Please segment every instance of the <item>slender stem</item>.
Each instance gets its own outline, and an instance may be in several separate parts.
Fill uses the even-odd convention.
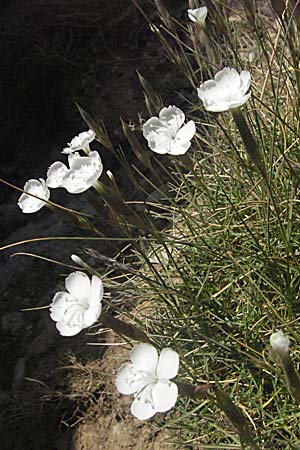
[[[232,425],[239,435],[242,445],[247,444],[250,446],[251,450],[259,450],[254,438],[253,433],[249,426],[248,422],[240,408],[233,402],[228,394],[216,385],[211,383],[200,385],[194,385],[175,380],[180,395],[201,400],[203,399],[207,399],[214,403],[223,411],[230,421]],[[210,394],[209,390],[213,390],[214,395]]]
[[[249,426],[248,422],[245,417],[241,409],[235,404],[227,393],[219,387],[215,386],[214,389],[215,396],[215,400],[217,405],[226,415],[230,421],[232,425],[237,432],[240,438],[242,446],[245,442],[250,446],[251,450],[259,450],[259,448],[255,442],[252,431]]]
[[[233,118],[242,138],[246,151],[258,170],[265,182],[266,188],[273,207],[278,220],[279,227],[281,232],[282,238],[287,249],[289,249],[289,243],[280,216],[277,203],[275,198],[271,187],[271,183],[268,179],[264,163],[259,150],[258,145],[243,115],[239,108],[236,108],[231,111]]]
[[[178,381],[175,380],[175,382],[178,387],[178,391],[180,395],[189,397],[199,399],[199,400],[207,398],[214,399],[208,391],[213,387],[213,384],[209,383],[208,384],[196,385],[196,386],[189,383]]]
[[[233,118],[242,138],[245,148],[249,156],[262,176],[265,181],[267,177],[266,171],[263,160],[260,153],[258,145],[244,117],[242,113],[239,108],[236,108],[231,111]]]
[[[289,354],[288,354],[281,358],[282,366],[286,378],[288,389],[294,401],[298,404],[300,403],[300,380],[299,375]]]
[[[118,334],[123,335],[132,339],[143,342],[147,343],[151,343],[151,341],[144,331],[131,324],[122,321],[103,311],[100,316],[100,320],[104,327],[110,328]]]

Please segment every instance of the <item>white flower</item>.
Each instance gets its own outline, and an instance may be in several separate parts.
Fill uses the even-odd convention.
[[[205,25],[205,21],[208,11],[207,7],[203,6],[205,7],[202,7],[194,9],[188,9],[187,11],[189,19],[194,22],[199,23],[204,29]]]
[[[46,200],[48,200],[50,196],[50,192],[46,184],[45,180],[41,178],[39,180],[33,179],[28,180],[25,184],[23,189],[24,191]],[[23,193],[20,197],[18,201],[18,205],[21,209],[23,213],[32,213],[36,212],[42,208],[45,204],[45,202],[26,193]]]
[[[169,380],[176,376],[178,372],[179,362],[179,358],[178,353],[169,348],[164,348],[159,357],[156,349],[151,344],[143,343],[134,346],[130,354],[130,358],[131,362],[127,362],[122,365],[117,375],[116,385],[119,392],[126,395],[133,394],[135,398],[131,406],[131,411],[134,416],[141,420],[148,419],[158,412],[164,412],[169,410],[175,405],[178,394],[178,386]]]
[[[270,344],[275,354],[282,358],[289,354],[289,350],[290,342],[288,335],[287,337],[281,330],[279,331],[271,334],[270,339]]]
[[[66,144],[69,146],[62,150],[62,153],[67,154],[73,153],[73,152],[77,151],[82,150],[89,154],[90,150],[89,144],[94,140],[96,135],[95,135],[94,131],[90,129],[90,130],[81,133],[73,138],[70,143]]]
[[[143,126],[143,134],[148,143],[150,149],[157,153],[162,154],[180,155],[185,153],[191,145],[191,141],[196,131],[195,123],[191,120],[186,124],[184,126],[185,117],[184,112],[175,106],[169,106],[162,109],[159,114],[159,118],[155,117],[150,118]]]
[[[215,75],[214,80],[205,81],[197,90],[199,98],[202,100],[204,107],[207,111],[220,112],[226,111],[232,108],[238,107],[244,104],[249,99],[251,92],[247,93],[250,87],[251,79],[250,71],[243,71],[239,74],[234,68],[225,67]]]
[[[93,275],[91,280],[84,272],[77,271],[70,274],[65,281],[65,285],[68,292],[62,291],[56,293],[50,306],[50,316],[56,323],[56,327],[62,336],[72,336],[79,333],[83,329],[92,325],[97,321],[102,309],[101,301],[103,296],[103,286],[102,282],[97,276]]]
[[[63,187],[69,192],[74,194],[83,192],[90,188],[97,180],[103,171],[103,167],[99,152],[93,151],[87,156],[80,156],[77,152],[68,155],[68,160],[70,168],[69,170],[66,165],[58,161],[52,164],[49,168],[47,174],[47,185],[51,188]]]

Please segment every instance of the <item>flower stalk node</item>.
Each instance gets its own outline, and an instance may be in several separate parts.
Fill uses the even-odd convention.
[[[123,335],[131,339],[146,343],[150,343],[150,339],[144,331],[136,327],[135,325],[124,322],[103,311],[99,319],[104,327],[110,328],[119,335]]]

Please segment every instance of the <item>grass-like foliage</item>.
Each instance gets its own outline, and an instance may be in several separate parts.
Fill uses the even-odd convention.
[[[209,14],[204,22],[175,19],[160,0],[154,0],[162,24],[145,13],[137,0],[133,1],[160,40],[177,71],[190,82],[191,95],[185,98],[178,92],[178,99],[188,117],[196,122],[197,132],[187,153],[178,156],[170,149],[169,154],[154,154],[140,138],[140,128],[122,122],[124,132],[135,154],[136,163],[129,162],[121,149],[118,153],[132,193],[129,202],[124,200],[115,175],[103,173],[96,187],[105,204],[105,220],[120,231],[128,245],[123,259],[100,258],[109,268],[105,283],[121,296],[109,306],[129,317],[143,332],[128,330],[123,333],[160,348],[170,347],[180,355],[179,392],[186,395],[191,384],[197,389],[179,400],[171,414],[162,417],[162,425],[174,431],[173,448],[234,449],[300,449],[299,412],[299,378],[296,367],[299,360],[300,264],[299,144],[300,90],[299,62],[300,48],[300,8],[297,1],[273,1],[266,7],[265,2],[242,0],[237,10],[231,10],[226,1],[205,1]],[[197,95],[197,87],[225,67],[251,71],[251,97],[241,108],[220,112],[206,112]],[[157,116],[164,104],[163,99],[151,88],[151,81],[139,75],[150,117]],[[291,340],[290,355],[278,357],[270,346],[270,335],[281,329]],[[105,129],[96,125],[88,113],[81,109],[82,116],[95,133],[99,142],[113,150]],[[97,221],[75,213],[79,226],[99,234]],[[103,323],[123,334],[115,317],[103,315]],[[98,197],[90,195],[91,202],[101,214]],[[96,271],[83,263],[83,268],[95,276]],[[190,0],[190,9],[200,7],[195,0]],[[129,303],[138,306],[138,312],[127,307]]]
[[[298,166],[299,114],[299,17],[294,2],[272,2],[275,11],[263,9],[251,1],[242,1],[238,12],[233,12],[218,2],[205,2],[216,4],[209,12],[205,30],[189,26],[188,30],[165,13],[161,6],[162,24],[160,28],[151,25],[160,38],[170,57],[191,83],[191,90],[225,66],[234,67],[238,70],[250,69],[252,97],[244,108],[247,122],[256,141],[266,169],[266,177],[258,170],[243,142],[230,113],[206,113],[196,98],[187,101],[191,116],[197,124],[197,139],[189,153],[189,171],[182,170],[182,162],[173,158],[168,180],[169,194],[164,206],[160,205],[156,216],[169,220],[170,226],[163,231],[153,230],[151,235],[159,241],[152,248],[143,268],[144,274],[150,281],[136,279],[133,285],[141,303],[145,302],[153,311],[144,315],[149,334],[159,347],[169,345],[184,358],[180,373],[181,379],[193,383],[218,383],[243,411],[255,431],[258,449],[297,449],[300,444],[299,421],[299,405],[290,396],[280,367],[274,363],[269,350],[270,334],[277,329],[283,329],[292,339],[292,356],[297,362],[299,342],[299,170]],[[179,449],[186,445],[204,448],[225,449],[241,448],[238,437],[222,413],[205,399],[179,403],[176,413],[166,423],[180,434]],[[160,164],[168,164],[166,158]]]

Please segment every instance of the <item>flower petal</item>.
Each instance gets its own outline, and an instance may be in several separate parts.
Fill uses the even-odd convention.
[[[74,150],[73,151],[71,147],[66,147],[60,152],[63,154],[67,154],[67,155],[71,154]]]
[[[95,305],[88,308],[85,312],[83,318],[83,327],[86,328],[91,326],[96,323],[101,313],[102,309],[102,305],[100,302],[98,306],[95,306]]]
[[[159,116],[159,118],[164,121],[174,134],[178,133],[177,132],[183,124],[185,119],[185,115],[182,110],[175,106],[167,106],[169,107],[165,107],[160,111]]]
[[[102,281],[98,276],[94,275],[93,274],[90,286],[89,299],[89,304],[92,305],[97,305],[102,302],[101,301],[103,297],[103,285]]]
[[[25,184],[23,189],[27,192],[43,199],[48,200],[50,196],[50,192],[47,186],[45,181],[41,178],[39,180],[33,179],[28,180]],[[23,193],[20,197],[18,201],[18,205],[23,213],[33,213],[38,211],[45,205],[44,201],[27,194],[28,193]]]
[[[71,153],[68,157],[70,168],[66,174],[63,180],[63,186],[68,192],[76,194],[81,193],[90,188],[94,184],[101,174],[103,170],[103,165],[99,153],[94,151],[89,154],[89,156],[82,157],[77,153]]]
[[[244,94],[249,90],[251,82],[251,75],[249,71],[243,71],[240,73],[241,85],[241,89],[243,94]]]
[[[81,327],[78,325],[71,326],[62,320],[63,321],[59,321],[56,323],[56,327],[59,332],[62,336],[73,336],[77,334],[82,331],[82,327]]]
[[[133,402],[131,406],[131,412],[134,416],[140,420],[146,420],[154,416],[157,412],[153,407],[151,403],[146,403],[141,399],[136,398]]]
[[[71,170],[77,170],[82,168],[82,166],[88,166],[93,165],[94,168],[100,168],[102,165],[101,157],[97,151],[94,151],[90,152],[89,156],[80,156],[80,154],[76,152],[69,155],[68,158],[69,165]]]
[[[63,319],[65,323],[67,323],[70,327],[79,326],[82,330],[85,326],[84,321],[84,316],[85,308],[83,308],[79,303],[71,302],[73,303],[69,304],[64,319]]]
[[[149,374],[154,374],[158,361],[158,355],[157,351],[153,345],[146,343],[142,343],[134,346],[130,354],[130,358],[135,368],[146,372]]]
[[[240,78],[238,73],[235,68],[226,67],[221,70],[215,74],[214,79],[218,85],[219,84],[226,85],[230,84],[239,86],[240,82]]]
[[[51,319],[55,321],[59,321],[63,319],[67,306],[67,302],[70,297],[72,297],[71,294],[61,291],[56,293],[54,297],[50,306],[50,315]]]
[[[103,296],[103,284],[100,278],[94,275],[93,276],[91,282],[90,289],[88,297],[89,307],[84,315],[84,326],[87,327],[92,325],[96,322],[100,315],[102,309],[102,305],[101,301]]]
[[[216,104],[205,104],[204,102],[204,106],[207,111],[214,112],[223,112],[228,111],[229,107],[229,106],[228,102],[220,102]]]
[[[176,140],[179,140],[183,142],[181,143],[186,143],[190,141],[193,137],[196,131],[195,121],[191,120],[181,128],[178,132],[176,136]]]
[[[165,383],[163,382],[156,382],[152,389],[152,396],[154,408],[157,412],[164,412],[170,410],[175,404],[177,400],[178,394],[178,388],[176,384],[172,382]]]
[[[134,371],[134,367],[132,363],[126,361],[120,368],[117,375],[116,382],[116,386],[118,391],[123,394],[128,395],[133,394],[137,392],[141,389],[145,387],[147,383],[147,380],[141,376],[141,377],[137,376],[136,371]]]
[[[47,178],[46,182],[48,187],[53,188],[63,187],[63,179],[66,174],[67,174],[68,170],[67,166],[61,162],[57,161],[56,160],[49,168],[47,172]]]
[[[91,283],[89,278],[88,275],[82,272],[78,271],[72,273],[67,277],[65,281],[65,285],[67,290],[70,294],[77,299],[85,299],[88,297],[90,290]]]
[[[163,378],[168,380],[175,377],[177,375],[179,367],[179,356],[177,352],[169,348],[163,348],[160,354],[156,371],[156,374],[159,379]]]
[[[65,178],[64,179],[64,183],[63,187],[70,193],[75,194],[79,194],[83,192],[84,192],[91,187],[93,183],[90,183],[90,180],[88,180],[81,175],[79,171],[73,170],[69,170]]]
[[[156,117],[151,117],[151,118],[147,120],[143,126],[143,135],[147,141],[152,134],[162,133],[164,134],[168,129],[163,121]]]
[[[148,144],[150,149],[155,152],[159,154],[165,154],[169,152],[172,142],[172,140],[169,134],[158,134],[154,135],[153,133],[148,139]]]
[[[175,140],[171,143],[170,149],[168,153],[171,155],[175,156],[176,155],[180,155],[185,154],[190,147],[191,146],[191,142],[184,143],[184,144],[179,141]]]
[[[228,102],[229,108],[230,109],[242,106],[243,105],[247,102],[251,95],[251,92],[250,92],[247,94],[242,96],[237,100],[235,100]]]

